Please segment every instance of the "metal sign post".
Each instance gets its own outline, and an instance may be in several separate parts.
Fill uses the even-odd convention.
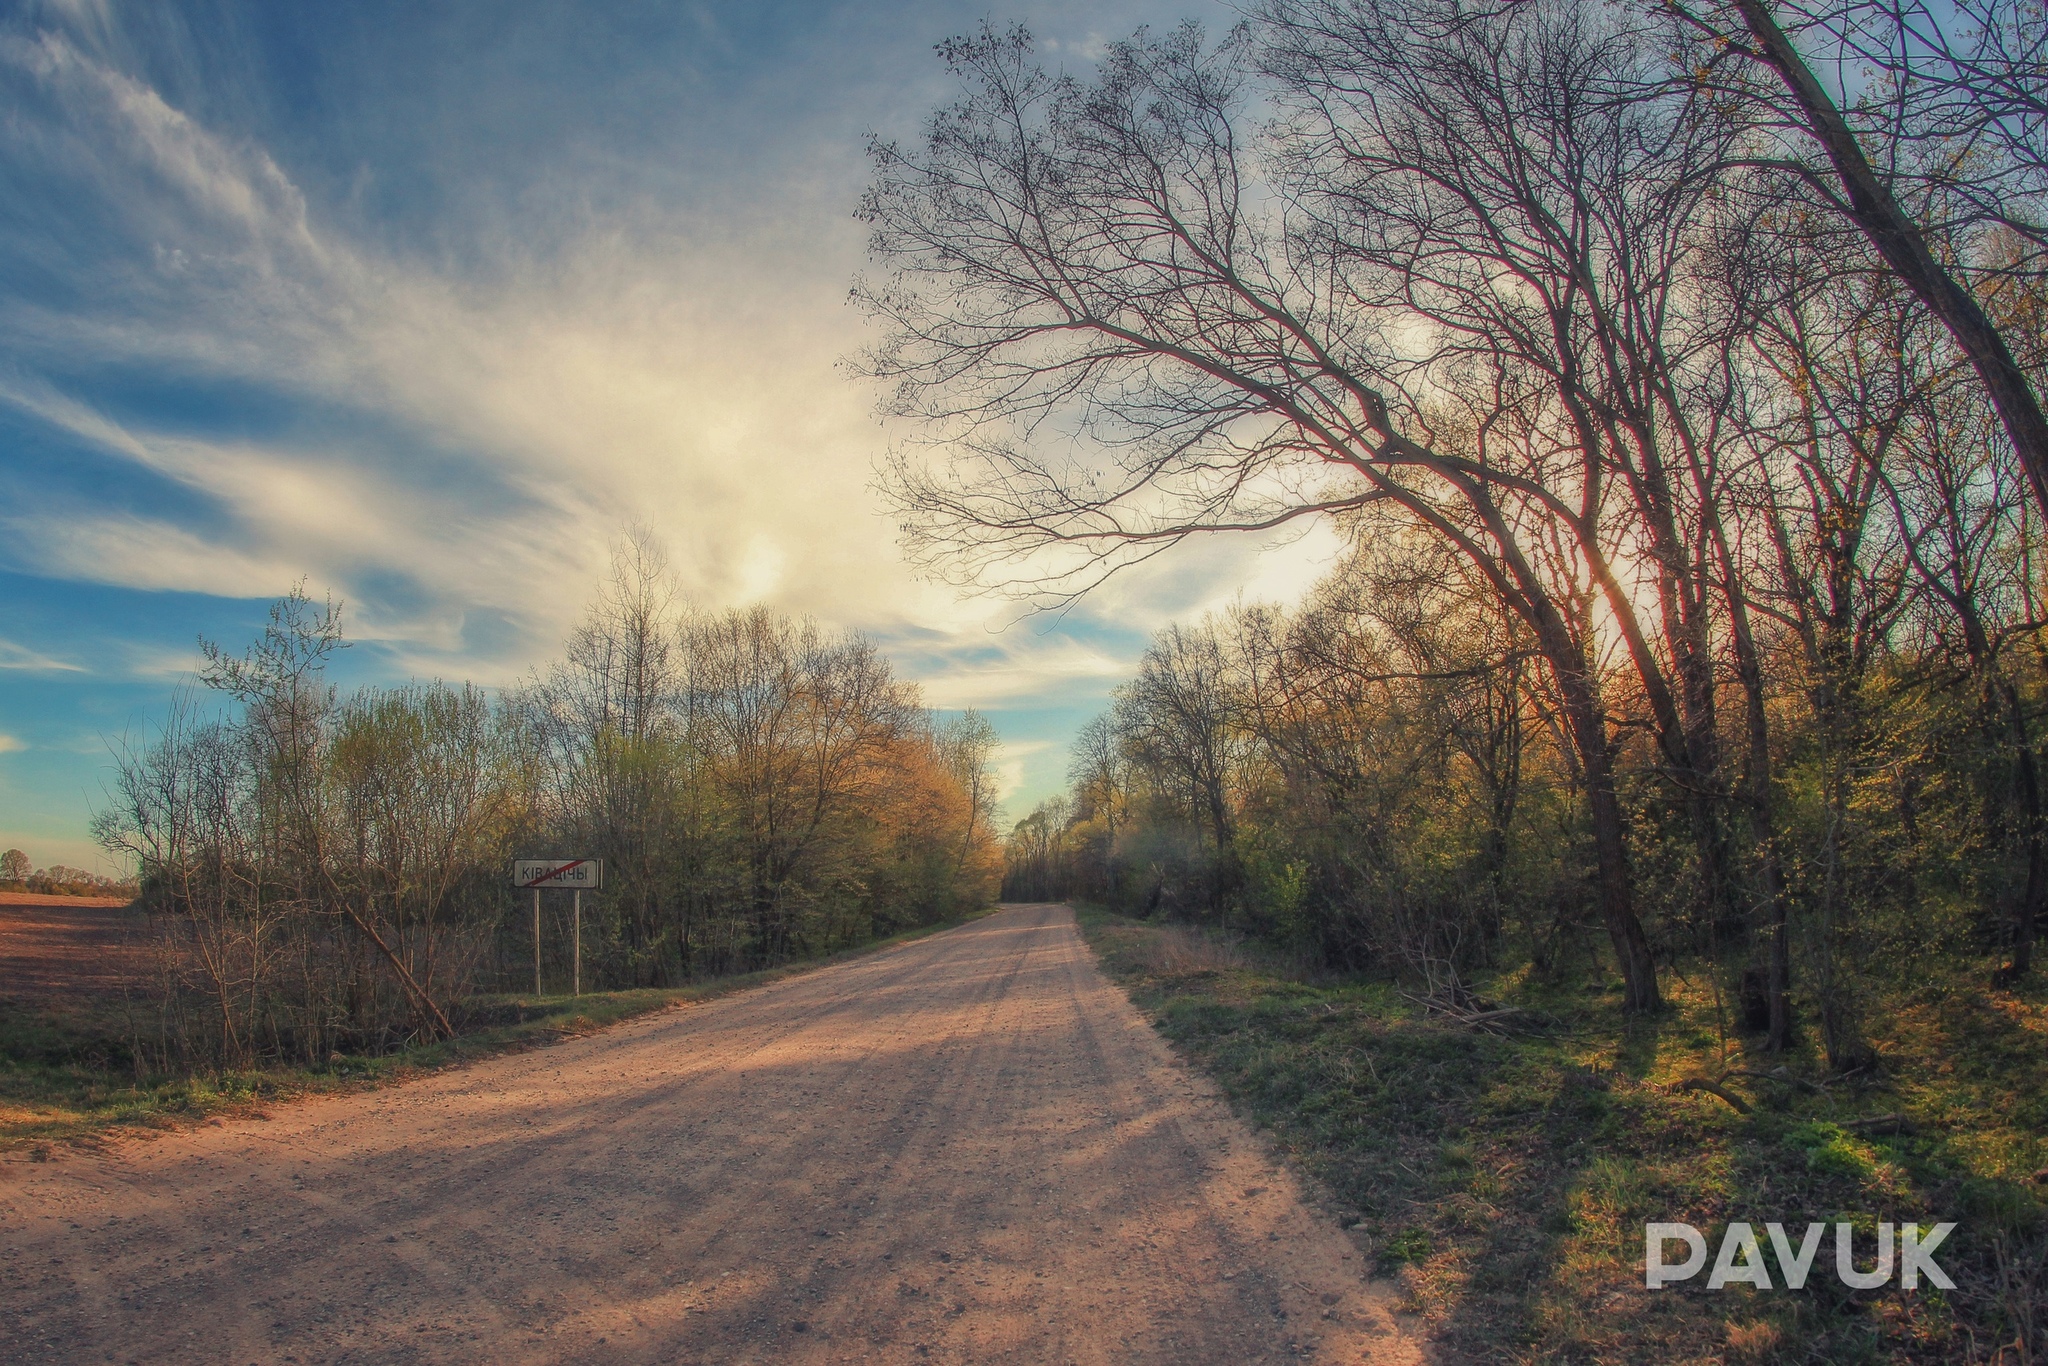
[[[516,888],[532,889],[534,897],[535,996],[542,995],[540,891],[545,888],[570,889],[573,893],[572,930],[574,941],[572,952],[572,994],[580,997],[581,921],[581,894],[583,890],[602,888],[602,861],[594,859],[555,859],[551,860],[516,860],[513,871],[513,884]]]

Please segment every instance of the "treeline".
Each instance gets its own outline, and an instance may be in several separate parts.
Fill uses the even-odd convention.
[[[981,717],[935,718],[867,640],[753,610],[713,615],[685,609],[645,535],[622,544],[612,578],[559,662],[496,698],[473,686],[423,683],[338,693],[323,672],[344,641],[338,609],[296,593],[276,603],[261,639],[239,656],[208,643],[202,680],[226,705],[214,716],[185,696],[148,744],[120,754],[116,802],[97,818],[102,844],[136,863],[161,962],[161,1028],[147,1045],[167,1064],[243,1066],[264,1059],[311,1060],[455,1033],[478,992],[532,988],[536,949],[529,895],[509,887],[514,858],[602,857],[604,889],[583,894],[581,958],[584,989],[673,985],[821,953],[978,906],[994,891],[998,850],[990,831],[992,729]],[[572,943],[564,894],[549,892],[539,946],[547,991],[567,991]]]
[[[1359,547],[1295,609],[1250,604],[1158,633],[1111,709],[1085,726],[1072,754],[1069,789],[1019,820],[1008,837],[1004,895],[1015,900],[1078,897],[1262,937],[1341,970],[1397,975],[1455,997],[1476,972],[1527,963],[1552,979],[1614,962],[1601,922],[1584,780],[1555,688],[1519,628],[1455,560],[1393,534]],[[2011,651],[1995,699],[1925,602],[1900,606],[1926,619],[1879,641],[1847,690],[1789,633],[1774,635],[1766,660],[1778,880],[1794,999],[1843,1064],[1851,1063],[1866,1009],[1937,958],[2012,972],[2016,918],[2035,889],[2037,798],[2030,779],[2048,676],[2031,636]],[[1708,807],[1714,864],[1703,859],[1695,795],[1674,785],[1647,708],[1610,674],[1619,739],[1616,769],[1637,899],[1657,958],[1727,964],[1726,993],[1739,1022],[1768,1037],[1769,904],[1741,809],[1724,792]]]
[[[23,850],[9,849],[0,853],[0,891],[24,892],[48,895],[83,897],[133,896],[137,890],[134,882],[111,878],[86,870],[59,864],[38,868]]]
[[[1386,963],[1446,980],[1511,939],[1540,963],[1596,938],[1633,1011],[1659,1008],[1667,963],[1693,946],[1734,952],[1749,1013],[1775,1049],[1811,1024],[1836,1068],[1863,1066],[1868,973],[1942,944],[1987,956],[2003,982],[2028,974],[2048,886],[2040,789],[2048,287],[2048,150],[2043,121],[2048,22],[2039,4],[1462,4],[1455,0],[1267,0],[1213,47],[1194,25],[1113,45],[1092,78],[1044,72],[1025,33],[988,30],[942,49],[965,91],[916,145],[879,144],[865,211],[886,276],[860,295],[887,332],[865,363],[943,454],[902,453],[892,474],[916,552],[963,578],[1021,564],[1011,583],[1053,602],[1186,537],[1335,518],[1359,549],[1299,612],[1252,608],[1165,632],[1081,751],[1074,796],[1030,816],[1012,836],[1009,880],[1020,895],[1079,889],[1300,938],[1336,963]]]

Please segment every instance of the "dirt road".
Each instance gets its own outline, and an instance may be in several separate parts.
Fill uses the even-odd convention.
[[[1419,1361],[1344,1234],[1304,1205],[1292,1181],[1094,968],[1064,908],[1024,905],[944,934],[716,1001],[373,1093],[279,1107],[270,1121],[241,1121],[51,1162],[0,1161],[0,1360],[11,1362],[817,1362],[1213,1363]]]

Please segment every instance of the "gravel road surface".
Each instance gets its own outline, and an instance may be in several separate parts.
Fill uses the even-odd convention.
[[[0,1162],[0,1359],[9,1362],[949,1362],[1084,1363],[1417,1362],[1422,1354],[1348,1240],[1096,969],[1064,907],[1014,906],[959,929],[704,1004],[678,1008],[544,1050],[508,1056],[372,1092],[277,1106],[270,1120],[240,1120],[37,1164],[18,1153]]]

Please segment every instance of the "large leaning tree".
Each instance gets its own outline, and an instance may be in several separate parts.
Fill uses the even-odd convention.
[[[2048,414],[2042,378],[2048,355],[2037,321],[2029,325],[2018,305],[2048,274],[2048,7],[2035,0],[1658,0],[1691,45],[1676,77],[1707,91],[1757,136],[1750,147],[1758,165],[1782,175],[1805,201],[1851,227],[1898,280],[1943,325],[1981,384],[2042,511],[2048,514]]]
[[[1651,696],[1667,767],[1702,783],[1716,781],[1699,750],[1711,737],[1686,700],[1710,603],[1679,600],[1718,583],[1689,470],[1707,456],[1669,446],[1695,402],[1683,355],[1700,342],[1672,331],[1687,267],[1674,228],[1703,212],[1723,150],[1685,92],[1625,99],[1658,56],[1657,25],[1606,7],[1532,3],[1474,20],[1450,0],[1274,5],[1212,47],[1193,25],[1115,45],[1091,81],[1045,72],[1025,32],[988,30],[940,48],[965,90],[911,147],[878,141],[863,212],[883,274],[855,291],[885,332],[861,367],[891,387],[891,409],[931,440],[899,451],[888,473],[913,554],[949,574],[1059,600],[1193,535],[1272,531],[1313,517],[1372,514],[1452,549],[1528,628],[1560,700],[1583,779],[1603,916],[1634,1011],[1658,1006],[1657,974],[1635,901],[1605,679],[1617,652]]]

